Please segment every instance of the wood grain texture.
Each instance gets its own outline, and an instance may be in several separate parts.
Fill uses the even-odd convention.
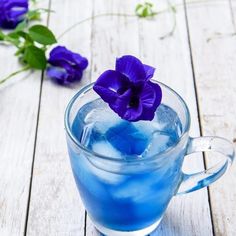
[[[25,225],[31,173],[31,167],[33,158],[38,109],[41,78],[41,72],[23,73],[16,76],[4,84],[0,85],[0,175],[0,235],[3,236],[15,235],[20,236],[24,234]],[[14,71],[18,70],[22,67],[14,56],[15,50],[13,47],[0,45],[0,61],[1,65],[0,76],[0,80]],[[40,7],[48,8],[48,1],[41,1]],[[43,22],[46,23],[47,14],[44,14],[44,18]]]
[[[32,187],[29,217],[27,235],[83,235],[84,229],[84,218],[85,212],[80,199],[72,173],[67,152],[64,128],[64,112],[67,104],[71,98],[81,87],[89,82],[90,71],[87,69],[84,75],[82,82],[72,86],[73,88],[58,86],[48,79],[44,79],[39,120],[39,127],[38,131],[35,158]],[[92,12],[92,1],[74,0],[67,1],[61,0],[52,0],[51,7],[56,13],[50,15],[50,27],[58,36],[67,28],[78,21],[91,16]],[[59,45],[66,45],[67,48],[73,51],[78,52],[85,56],[90,60],[90,53],[91,21],[79,26],[59,40]]]
[[[192,116],[192,135],[199,136],[199,124],[198,126],[196,103],[192,73],[185,18],[183,8],[177,13],[177,28],[174,36],[161,41],[159,37],[169,32],[172,27],[173,21],[172,15],[168,14],[158,17],[154,20],[139,20],[139,24],[133,19],[115,19],[114,17],[109,20],[97,20],[94,22],[92,43],[94,52],[93,55],[93,81],[105,69],[114,67],[114,57],[126,54],[132,54],[141,57],[145,63],[156,66],[157,68],[157,78],[177,90],[186,100],[190,108]],[[212,235],[211,221],[207,193],[206,189],[198,192],[174,199],[159,229],[152,235],[208,235]],[[135,7],[135,3],[119,1],[110,1],[109,4],[101,3],[104,1],[97,1],[98,6],[95,3],[95,12],[111,12],[117,9],[123,11],[132,13]],[[190,171],[197,171],[203,169],[202,157],[198,155],[185,167]],[[87,220],[87,235],[99,235],[92,225],[92,221]],[[159,9],[168,7],[163,0]],[[99,54],[100,49],[104,55]]]
[[[200,104],[200,110],[203,135],[216,135],[225,137],[232,141],[236,138],[236,124],[235,120],[236,102],[235,94],[236,90],[235,76],[236,72],[236,38],[228,36],[229,33],[235,32],[235,24],[233,18],[236,14],[235,1],[232,1],[233,5],[233,10],[235,15],[232,16],[229,1],[213,2],[209,3],[204,3],[196,9],[187,8],[188,19],[193,56],[193,61]],[[235,187],[236,181],[236,170],[235,163],[231,170],[221,179],[210,187],[210,195],[215,233],[216,236],[232,236],[236,235],[236,228],[235,224],[236,218],[236,191]],[[207,160],[207,165],[210,166],[215,163],[214,156],[211,155]],[[213,39],[207,43],[207,38]],[[221,33],[220,37],[217,32]]]
[[[79,235],[96,236],[100,235],[95,229],[91,221],[87,218],[73,178],[66,146],[63,122],[65,106],[73,95],[84,85],[96,79],[100,73],[109,68],[114,68],[115,58],[125,54],[131,54],[139,57],[147,64],[154,65],[157,69],[155,78],[165,83],[177,91],[187,102],[192,117],[191,136],[199,136],[199,125],[194,84],[195,79],[199,100],[202,134],[223,136],[236,143],[236,124],[235,120],[236,102],[235,96],[236,88],[235,76],[236,48],[236,38],[228,35],[236,30],[236,2],[232,0],[227,1],[215,0],[187,6],[187,23],[183,6],[177,9],[177,26],[173,36],[163,40],[159,38],[171,29],[173,22],[171,13],[159,15],[154,20],[138,19],[134,17],[120,17],[112,16],[99,18],[80,25],[60,39],[59,43],[86,56],[91,61],[82,81],[72,88],[59,87],[44,77],[41,100],[39,100],[41,73],[30,74],[28,79],[21,80],[29,74],[25,73],[18,76],[0,90],[0,202],[0,236],[23,235],[27,216],[27,203],[29,195],[32,161],[33,163],[35,138],[36,144],[27,229],[27,235]],[[174,197],[160,226],[151,236],[213,236],[207,189],[183,196]],[[94,14],[105,13],[133,13],[138,0],[131,1],[113,0],[69,0],[51,0],[52,9],[57,13],[51,13],[50,26],[58,36],[71,25]],[[236,209],[235,205],[236,195],[236,170],[234,165],[229,173],[210,188],[210,196],[215,236],[236,236]],[[18,62],[12,60],[13,49],[0,47],[0,62],[6,66],[1,67],[0,78],[19,68]],[[184,169],[189,172],[203,170],[202,155],[195,155],[186,159]],[[166,8],[166,0],[155,1],[158,9]],[[207,167],[215,162],[211,155],[207,160]],[[39,2],[45,9],[48,4],[48,0]],[[181,3],[180,0],[172,0],[171,3]],[[38,120],[39,101],[41,106]],[[187,30],[186,23],[189,28],[189,36]]]
[[[108,17],[99,18],[95,19],[93,23],[92,34],[92,73],[91,75],[92,81],[95,81],[101,73],[109,68],[111,69],[115,68],[115,58],[126,54],[130,54],[135,56],[139,56],[139,36],[138,19],[135,17],[128,17],[106,16]],[[136,5],[138,1],[132,1],[110,0],[111,1],[103,0],[95,0],[94,3],[94,15],[102,13],[121,13],[134,14],[134,10]],[[100,235],[96,230],[93,225],[90,219],[88,217],[86,225],[86,236],[93,236]]]
[[[199,127],[195,93],[191,66],[191,62],[185,16],[183,7],[178,7],[176,17],[176,29],[173,35],[163,40],[159,38],[169,32],[173,25],[173,15],[169,12],[156,17],[155,21],[148,21],[144,20],[140,21],[140,41],[141,57],[145,63],[153,65],[157,68],[155,79],[159,80],[168,85],[178,92],[185,100],[190,110],[191,118],[191,125],[190,136],[199,136]],[[195,236],[208,235],[212,235],[211,219],[207,191],[208,190],[204,189],[190,194],[174,197],[160,226],[153,235],[177,236],[182,235]],[[184,169],[189,173],[194,173],[204,169],[202,156],[199,154],[192,157],[192,155],[186,158]],[[167,1],[159,1],[159,9],[168,8]],[[175,0],[171,4],[181,4],[181,1]]]
[[[109,68],[113,69],[115,66],[115,58],[126,54],[130,54],[135,56],[139,56],[139,47],[138,24],[138,20],[136,16],[131,17],[123,16],[107,16],[103,17],[94,19],[92,29],[92,77],[92,81],[95,81],[101,73]],[[103,0],[98,0],[94,2],[94,16],[103,13],[116,13],[129,14],[134,15],[135,4],[139,1],[127,1],[113,0],[109,1]]]

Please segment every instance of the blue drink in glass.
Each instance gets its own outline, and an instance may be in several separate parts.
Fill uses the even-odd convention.
[[[168,165],[161,166],[154,171],[142,171],[135,173],[118,174],[102,170],[93,165],[93,163],[83,156],[79,156],[70,149],[69,150],[74,176],[87,210],[92,219],[98,224],[117,231],[134,231],[145,228],[153,224],[161,218],[168,204],[171,197],[176,191],[181,180],[180,166],[182,165],[182,159],[178,155],[172,157],[177,160]],[[121,119],[102,101],[99,99],[83,106],[78,112],[72,124],[72,132],[82,144],[91,150],[99,154],[113,157],[128,162],[134,159],[142,161],[154,155],[158,154],[172,146],[178,141],[182,130],[181,123],[175,111],[165,105],[160,106],[153,121],[149,121],[129,122]]]
[[[149,234],[158,226],[171,199],[177,193],[187,193],[209,185],[223,175],[234,159],[234,149],[231,143],[224,139],[217,137],[205,137],[193,138],[189,137],[190,118],[188,108],[179,95],[165,85],[161,84],[162,90],[164,94],[162,104],[157,108],[154,119],[150,121],[129,122],[121,119],[94,92],[91,84],[79,92],[71,101],[66,109],[65,123],[67,134],[68,149],[74,177],[82,199],[89,216],[98,230],[109,236],[143,236]],[[201,151],[215,151],[225,155],[225,160],[208,170],[189,175],[182,173],[182,164],[185,155]]]

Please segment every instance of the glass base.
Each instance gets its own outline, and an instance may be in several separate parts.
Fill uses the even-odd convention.
[[[158,221],[151,225],[143,229],[135,231],[118,231],[107,228],[104,227],[96,223],[94,223],[94,225],[99,232],[107,236],[145,236],[151,233],[157,228],[161,221],[161,219],[158,220]]]

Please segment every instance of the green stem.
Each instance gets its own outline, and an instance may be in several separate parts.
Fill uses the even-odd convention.
[[[28,70],[30,68],[28,65],[19,70],[12,73],[6,77],[4,79],[0,80],[0,84],[4,83],[5,82],[9,79],[23,72]]]
[[[161,37],[159,38],[162,40],[168,37],[171,37],[173,35],[176,28],[177,23],[176,20],[176,4],[175,6],[173,5],[168,1],[167,1],[168,3],[169,11],[171,11],[173,18],[173,25],[171,29],[168,33]]]
[[[208,43],[213,40],[216,39],[218,39],[230,37],[235,37],[236,36],[236,32],[232,32],[234,33],[218,33],[212,34],[214,35],[208,38],[207,38],[206,42],[207,40],[207,44]]]
[[[93,20],[97,18],[105,17],[109,16],[126,17],[139,17],[135,14],[131,14],[119,13],[103,13],[90,17],[87,18],[77,22],[68,28],[62,33],[59,35],[57,39],[59,40],[61,38],[66,34],[79,25],[88,21]],[[165,9],[157,12],[156,12],[155,16],[156,15],[162,14],[170,10],[169,7]]]
[[[102,13],[91,17],[89,17],[77,22],[68,28],[62,33],[59,35],[57,39],[60,39],[61,38],[66,34],[79,25],[86,22],[94,19],[97,18],[109,16],[126,17],[136,17],[138,16],[134,14],[130,14],[116,13]]]
[[[91,17],[86,18],[73,24],[73,25],[68,28],[57,37],[58,40],[64,36],[66,34],[72,30],[76,27],[81,24],[97,18],[105,17],[109,16],[126,17],[139,17],[135,14],[116,13],[100,13],[102,14],[95,15]],[[159,15],[165,13],[171,10],[174,15],[175,13],[173,10],[173,8],[184,6],[182,3],[174,5],[171,5],[168,1],[168,7],[160,11],[155,12],[156,14],[154,15]],[[174,22],[172,30],[166,35],[161,37],[163,39],[167,37],[172,35],[176,27],[176,17],[174,17]],[[189,4],[198,4],[208,2],[205,0],[201,0],[197,1],[194,1],[186,2],[187,6]],[[215,3],[216,0],[214,0]],[[207,1],[210,2],[212,1]]]
[[[98,18],[110,16],[125,17],[139,17],[135,14],[115,13],[100,13],[102,14],[98,14],[91,17],[89,17],[77,22],[65,30],[64,32],[59,35],[57,39],[61,38],[66,34],[79,25],[88,21]],[[155,12],[155,15],[158,15],[171,11],[173,15],[173,22],[174,20],[173,26],[170,32],[165,35],[161,37],[161,39],[165,39],[167,37],[172,36],[175,30],[176,26],[176,13],[174,9],[178,7],[182,7],[185,5],[181,3],[180,4],[172,5],[168,0],[168,7],[160,11]],[[26,71],[31,68],[28,66],[26,66],[21,69],[12,73],[2,80],[0,80],[0,84],[4,83],[4,82],[20,73],[24,71]],[[212,1],[210,0],[197,0],[199,1],[194,1],[186,2],[186,5],[199,4],[209,2],[213,2],[214,4],[217,0]],[[19,46],[11,40],[6,38],[5,41],[12,44],[17,47],[19,48]],[[229,35],[234,36],[236,35],[236,33],[234,33]],[[36,0],[30,0],[34,3],[36,3]],[[224,0],[220,0],[218,2],[222,1]]]

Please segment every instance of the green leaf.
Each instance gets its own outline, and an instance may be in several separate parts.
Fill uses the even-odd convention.
[[[43,45],[51,45],[57,42],[57,41],[54,35],[51,30],[46,27],[47,26],[39,25],[35,25],[30,28],[29,29],[29,34],[32,39],[37,42]]]
[[[27,33],[23,31],[18,31],[17,34],[21,37],[25,39],[25,44],[33,44],[34,42],[32,38],[30,37],[29,33]]]
[[[41,16],[40,10],[38,9],[34,10],[32,10],[28,11],[27,16],[26,16],[28,20],[31,20],[29,21],[34,20],[40,20]]]
[[[20,48],[16,51],[14,55],[17,56],[22,56],[20,55],[24,54],[25,50],[25,47],[22,47]]]
[[[41,69],[41,70],[45,69],[47,64],[47,60],[45,55],[45,51],[44,50],[32,45],[30,46],[25,48],[25,51],[23,59],[31,68],[37,69]]]
[[[146,6],[143,10],[142,15],[142,17],[146,17],[149,16],[149,12],[147,7]]]
[[[8,42],[9,42],[17,47],[18,47],[19,43],[20,45],[20,41],[19,37],[20,37],[16,32],[12,32],[10,33],[6,35],[5,34],[4,40]]]
[[[135,9],[136,14],[143,6],[142,5],[142,4],[137,4],[136,8]]]
[[[0,41],[3,40],[4,40],[5,36],[5,35],[0,29]]]
[[[34,43],[34,42],[29,35],[29,34],[23,31],[14,31],[10,33],[5,36],[4,40],[9,42],[19,48],[22,47],[23,41],[25,46],[33,45]],[[20,39],[21,38],[25,39],[24,40],[24,41]]]
[[[152,8],[153,7],[153,3],[149,2],[145,2],[145,6],[146,5]]]
[[[14,31],[15,31],[15,32],[24,30],[27,26],[27,22],[26,21],[22,21],[22,22],[18,24]]]
[[[149,2],[146,2],[142,4],[137,4],[136,9],[135,7],[135,12],[138,17],[146,18],[148,17],[152,17],[156,15],[157,15],[157,11],[156,13],[153,9],[154,7],[153,3]]]

